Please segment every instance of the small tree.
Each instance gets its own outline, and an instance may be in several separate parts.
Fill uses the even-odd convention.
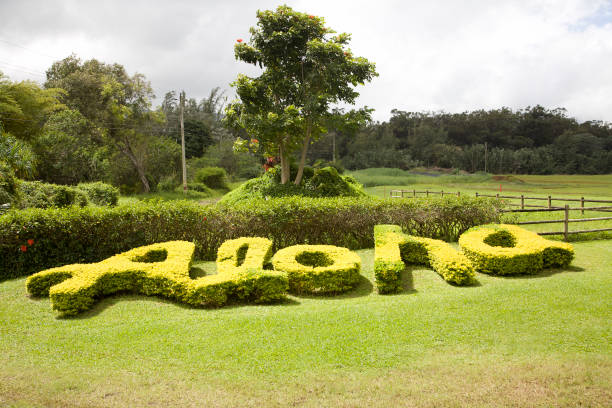
[[[233,84],[240,100],[232,103],[226,108],[226,123],[244,129],[251,137],[257,137],[266,154],[281,156],[281,184],[289,181],[289,155],[301,148],[299,167],[294,183],[300,185],[309,144],[326,132],[325,123],[354,120],[357,115],[362,121],[369,118],[369,110],[352,111],[347,114],[332,110],[332,105],[341,102],[353,104],[358,94],[352,87],[369,82],[376,75],[375,65],[364,58],[353,56],[348,46],[350,35],[345,33],[334,35],[334,31],[324,26],[324,18],[294,11],[289,6],[279,6],[276,11],[257,11],[257,27],[250,28],[251,38],[248,44],[238,39],[235,48],[236,59],[264,68],[260,77],[252,78],[240,74]]]

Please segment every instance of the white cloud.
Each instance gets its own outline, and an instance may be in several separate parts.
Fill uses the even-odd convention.
[[[353,33],[352,50],[375,62],[380,76],[360,90],[359,104],[375,107],[377,120],[387,120],[391,109],[456,111],[507,106],[517,109],[538,103],[550,108],[563,107],[580,120],[593,119],[612,120],[612,9],[610,1],[444,1],[420,2],[379,1],[286,1],[296,9],[323,16],[332,29]],[[184,88],[190,96],[203,97],[216,85],[226,89],[239,72],[254,72],[252,68],[234,60],[232,47],[237,37],[248,39],[248,28],[255,24],[255,9],[275,8],[278,2],[227,1],[139,2],[31,2],[0,5],[0,15],[11,16],[0,29],[0,39],[37,51],[33,53],[0,41],[0,68],[15,79],[28,78],[38,80],[54,59],[40,54],[62,57],[74,52],[81,57],[121,63],[131,72],[144,72],[160,96],[168,90]]]

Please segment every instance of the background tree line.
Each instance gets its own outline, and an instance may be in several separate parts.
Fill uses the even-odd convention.
[[[47,72],[46,81],[41,85],[31,81],[14,82],[0,74],[0,161],[4,169],[8,168],[20,178],[67,184],[101,180],[120,187],[124,193],[154,190],[163,181],[180,180],[180,144],[177,96],[174,91],[166,93],[159,106],[152,107],[154,96],[150,84],[142,74],[129,75],[123,66],[70,56],[53,64]],[[334,161],[349,169],[376,167],[412,168],[417,166],[455,168],[472,172],[548,174],[553,173],[612,173],[612,124],[599,121],[578,122],[563,109],[548,109],[537,106],[516,111],[506,108],[459,113],[392,111],[390,121],[371,123],[352,128],[328,122],[319,138],[308,151],[307,164],[319,160]],[[226,98],[218,87],[202,100],[187,98],[185,110],[186,153],[191,171],[204,166],[221,166],[234,178],[243,179],[255,177],[263,173],[264,156],[247,152],[236,153],[232,148],[237,137],[252,138],[245,131],[228,128],[223,120]],[[300,159],[297,152],[291,160],[297,163]]]
[[[179,179],[180,167],[180,139],[176,91],[167,92],[158,108],[151,107],[154,97],[151,85],[142,74],[129,75],[121,64],[107,64],[94,59],[83,61],[75,56],[70,56],[53,64],[46,72],[46,81],[41,85],[31,81],[14,82],[0,73],[0,160],[20,178],[35,179],[58,184],[77,184],[81,182],[102,180],[121,187],[124,192],[152,191],[162,180]],[[259,175],[260,170],[258,160],[253,157],[235,157],[232,150],[234,136],[221,122],[225,97],[219,88],[214,88],[208,97],[198,100],[187,98],[184,116],[187,158],[192,159],[194,166],[224,166],[233,175],[246,177]]]
[[[515,111],[506,108],[458,113],[434,112],[409,112],[393,110],[389,122],[373,123],[363,128],[354,136],[347,135],[340,131],[332,131],[314,145],[311,151],[311,159],[339,160],[347,169],[358,169],[376,167],[390,167],[408,169],[418,166],[456,168],[472,172],[539,174],[600,174],[612,172],[612,124],[600,121],[579,122],[568,115],[565,109],[547,109],[539,105]]]

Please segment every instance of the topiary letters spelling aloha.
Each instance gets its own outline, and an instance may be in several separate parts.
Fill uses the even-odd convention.
[[[139,247],[93,264],[74,264],[45,270],[29,277],[26,282],[27,292],[33,296],[49,296],[54,309],[64,315],[74,315],[91,308],[98,298],[122,292],[128,292],[165,297],[196,306],[221,306],[233,301],[268,303],[285,299],[287,291],[294,293],[335,294],[351,290],[359,284],[361,260],[357,254],[345,248],[326,245],[298,245],[282,249],[272,257],[272,242],[265,238],[247,237],[226,241],[219,248],[217,258],[217,274],[192,279],[189,274],[195,247],[192,242],[174,241]],[[463,252],[457,251],[446,242],[404,234],[398,225],[377,225],[374,230],[375,240],[374,273],[379,294],[401,292],[401,273],[407,264],[428,265],[447,282],[458,285],[466,285],[474,281],[475,271],[501,275],[537,273],[543,268],[568,266],[575,254],[570,244],[547,240],[534,233],[512,225],[486,225],[470,229],[458,239]],[[263,269],[271,263],[275,270]]]

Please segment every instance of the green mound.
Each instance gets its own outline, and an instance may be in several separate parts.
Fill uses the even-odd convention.
[[[285,184],[280,184],[280,168],[273,168],[260,177],[248,181],[224,196],[220,202],[224,204],[233,204],[238,202],[255,198],[271,198],[289,196],[328,197],[357,197],[366,195],[359,183],[351,176],[341,176],[335,168],[329,167],[314,169],[307,167],[304,171],[303,179],[300,185],[289,182]]]

